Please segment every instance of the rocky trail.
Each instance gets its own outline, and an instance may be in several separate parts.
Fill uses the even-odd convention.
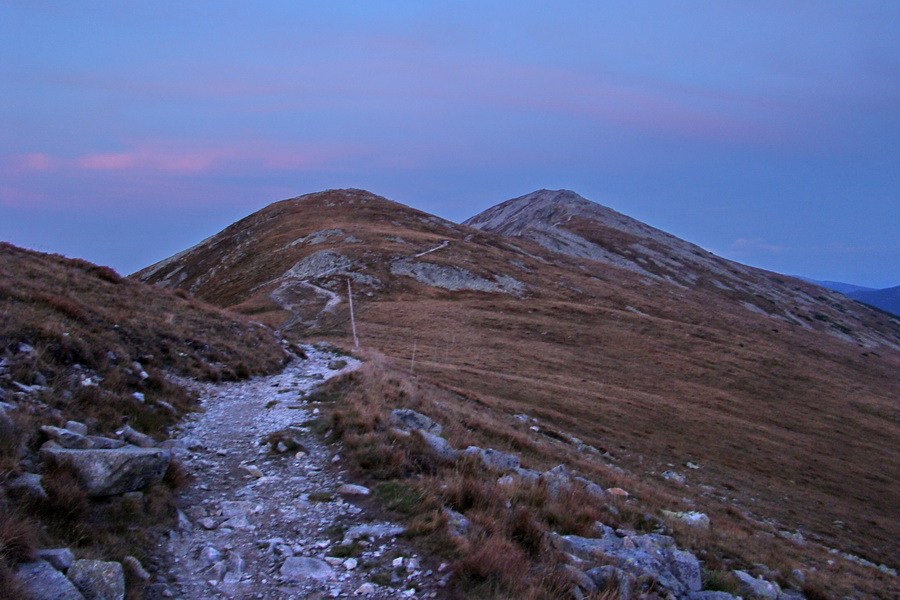
[[[359,367],[357,359],[339,356],[326,347],[307,346],[307,359],[296,359],[281,374],[234,383],[194,385],[201,395],[202,411],[188,418],[179,428],[175,452],[194,479],[180,498],[179,530],[170,532],[150,563],[154,578],[148,590],[151,598],[209,599],[228,598],[256,598],[275,599],[365,597],[373,598],[432,598],[446,581],[447,573],[427,570],[402,537],[403,527],[374,517],[368,489],[348,483],[337,449],[327,446],[307,425],[318,413],[303,400],[323,381]]]

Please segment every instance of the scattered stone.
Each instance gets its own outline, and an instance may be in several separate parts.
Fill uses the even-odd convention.
[[[744,571],[736,570],[733,573],[739,581],[738,594],[748,599],[765,600],[777,600],[780,593],[780,589],[778,585],[761,578],[756,578]]]
[[[14,479],[6,483],[6,491],[14,496],[19,497],[35,499],[46,499],[47,495],[42,485],[42,475],[31,473],[23,473]]]
[[[98,436],[86,436],[88,440],[90,440],[92,444],[92,448],[98,450],[103,450],[118,449],[127,446],[126,442],[121,440]]]
[[[203,567],[208,567],[222,560],[222,553],[212,546],[205,546],[200,553],[200,559]]]
[[[475,446],[470,446],[463,452],[466,454],[477,456],[487,468],[502,471],[511,471],[520,468],[520,461],[519,457],[511,454],[504,453],[494,449],[485,449]]]
[[[432,452],[438,457],[445,460],[453,460],[457,457],[458,453],[445,438],[426,431],[420,430],[419,433],[428,448]]]
[[[605,491],[611,495],[626,498],[630,496],[629,492],[621,488],[616,487],[614,488],[610,488]]]
[[[355,595],[362,595],[366,596],[375,594],[376,590],[375,586],[371,583],[364,583],[358,587],[355,591]]]
[[[66,421],[65,429],[69,431],[77,434],[83,436],[87,436],[88,429],[86,425],[82,423],[75,421]]]
[[[69,579],[49,563],[43,560],[33,562],[21,564],[16,568],[16,573],[27,594],[27,600],[86,600]]]
[[[308,579],[319,581],[326,581],[334,577],[334,569],[323,560],[306,557],[289,557],[285,561],[280,569],[280,573],[286,580],[301,581]]]
[[[413,410],[407,409],[396,409],[391,412],[390,423],[401,429],[424,431],[439,436],[443,430],[442,426],[426,416]]]
[[[198,519],[196,522],[204,529],[207,530],[212,530],[216,529],[217,525],[216,521],[212,518],[208,517]]]
[[[137,490],[162,480],[171,460],[171,454],[167,451],[155,448],[144,448],[126,447],[121,449],[103,450],[94,449],[82,450],[60,449],[42,449],[41,453],[46,459],[72,465],[85,486],[88,497],[99,497],[115,495]]]
[[[671,470],[668,470],[663,473],[663,478],[669,481],[673,481],[680,484],[685,484],[686,480],[685,476],[676,472]]]
[[[254,465],[245,465],[242,467],[251,477],[259,478],[263,477],[263,473],[259,468]]]
[[[204,445],[201,441],[194,438],[177,438],[173,439],[169,439],[159,443],[157,447],[169,450],[183,450],[195,452],[201,451],[205,449]]]
[[[350,496],[367,496],[371,494],[371,490],[365,486],[350,484],[342,484],[337,490],[338,494]]]
[[[130,444],[143,448],[153,448],[157,446],[156,441],[151,437],[142,433],[141,433],[129,426],[126,426],[117,433],[123,440]]]
[[[442,510],[447,517],[447,524],[450,534],[456,536],[461,536],[468,532],[471,526],[469,519],[462,514],[446,507]]]
[[[702,468],[698,464],[688,461],[685,465],[686,467],[695,470]]]
[[[357,568],[358,564],[358,560],[354,558],[347,558],[343,563],[344,568],[348,570],[353,570]]]
[[[91,560],[77,560],[67,573],[69,579],[87,600],[123,600],[125,593],[125,581],[124,572],[121,564],[117,562],[111,562]]]
[[[362,538],[367,538],[378,539],[386,537],[395,537],[401,535],[406,531],[404,527],[385,523],[383,524],[364,524],[351,527],[344,533],[344,541],[353,541]]]
[[[66,571],[75,561],[74,553],[68,548],[61,548],[57,549],[43,549],[38,551],[39,558],[47,562],[60,571]]]
[[[685,523],[690,526],[708,530],[711,524],[708,516],[704,513],[696,511],[678,512],[663,510],[662,513],[667,517],[678,520]]]
[[[64,429],[51,426],[41,426],[40,431],[50,439],[56,442],[60,447],[71,449],[88,449],[93,447],[93,443],[85,436],[67,429]]]
[[[541,475],[541,479],[545,484],[549,492],[553,495],[557,495],[570,490],[572,486],[572,477],[571,472],[563,465],[561,464],[545,472]]]
[[[404,558],[402,557],[398,557],[394,559],[393,558],[392,565],[394,568],[399,568],[403,567],[404,563]]]

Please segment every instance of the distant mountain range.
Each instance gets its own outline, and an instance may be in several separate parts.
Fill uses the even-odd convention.
[[[853,299],[896,315],[900,316],[900,286],[878,289],[840,282],[814,280],[809,278],[799,277],[801,279],[844,294]]]

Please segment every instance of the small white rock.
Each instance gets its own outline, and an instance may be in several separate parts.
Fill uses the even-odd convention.
[[[354,570],[358,566],[358,562],[357,559],[353,558],[348,558],[343,562],[343,566],[348,570]]]
[[[403,566],[404,562],[404,558],[402,557],[396,557],[392,562],[392,566],[395,568],[399,568]]]

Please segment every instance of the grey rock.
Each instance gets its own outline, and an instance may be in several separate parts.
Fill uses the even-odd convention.
[[[557,495],[571,490],[572,486],[572,477],[571,472],[563,465],[561,464],[545,472],[541,475],[541,479],[546,485],[549,492],[553,495]]]
[[[60,548],[58,549],[42,549],[38,551],[38,556],[50,564],[58,570],[63,571],[67,570],[75,561],[74,553],[68,548]]]
[[[699,591],[701,584],[701,570],[699,561],[693,554],[678,549],[671,537],[656,534],[619,536],[610,528],[599,522],[595,528],[598,538],[586,538],[578,536],[551,536],[552,543],[559,549],[587,561],[595,560],[600,556],[615,559],[619,568],[635,576],[650,576],[656,579],[661,586],[677,596],[683,596],[693,591]]]
[[[38,561],[22,564],[17,567],[16,573],[26,592],[26,600],[86,600],[79,591],[64,575],[43,559]]]
[[[216,529],[217,525],[215,519],[208,517],[203,517],[196,521],[203,529],[208,530],[212,530]]]
[[[239,553],[232,551],[229,554],[225,564],[227,569],[226,573],[223,578],[223,582],[227,584],[234,584],[239,582],[243,577],[245,563],[242,557]]]
[[[121,564],[117,562],[111,562],[91,560],[79,560],[68,570],[68,578],[82,594],[86,600],[123,600],[125,593],[125,583],[124,572]]]
[[[407,409],[396,409],[392,411],[390,419],[391,424],[401,429],[424,431],[436,435],[440,435],[443,430],[442,426],[426,416],[413,410]]]
[[[448,523],[448,528],[451,535],[460,536],[468,532],[471,526],[471,523],[467,517],[460,513],[446,507],[442,510],[447,517]]]
[[[177,449],[197,452],[205,449],[203,443],[195,438],[177,438],[173,439],[169,439],[159,443],[157,447],[170,450]]]
[[[689,600],[739,600],[739,598],[725,592],[715,591],[701,591],[697,592],[693,592],[688,596]]]
[[[540,478],[542,474],[538,471],[519,467],[513,470],[516,474],[519,477],[523,480],[530,483],[536,483]]]
[[[47,495],[42,485],[42,475],[31,473],[24,473],[6,484],[6,490],[15,496],[34,499],[46,499]]]
[[[452,460],[456,458],[458,453],[445,438],[425,431],[418,431],[426,445],[434,454],[440,458],[448,460]]]
[[[280,569],[280,573],[286,580],[301,581],[306,580],[325,581],[334,578],[334,570],[328,563],[322,560],[308,557],[288,557],[285,561]]]
[[[153,438],[138,431],[129,426],[125,426],[119,433],[124,441],[130,444],[143,448],[153,448],[157,446],[156,442]]]
[[[350,541],[362,538],[368,538],[377,539],[387,537],[395,537],[404,533],[405,527],[393,525],[387,523],[379,524],[370,523],[354,526],[348,529],[344,535],[344,539]]]
[[[343,484],[336,490],[338,494],[349,496],[367,496],[371,494],[371,490],[365,486],[350,484]]]
[[[70,464],[77,472],[85,486],[88,496],[93,497],[111,496],[141,489],[162,480],[171,460],[171,454],[167,451],[155,448],[150,449],[127,447],[121,449],[105,450],[92,449],[86,450],[54,449],[45,449],[40,452],[46,459],[60,463]]]
[[[221,552],[212,546],[205,546],[200,553],[200,561],[203,568],[208,567],[220,561],[222,558]]]
[[[606,500],[607,496],[605,489],[601,486],[593,482],[590,482],[585,485],[585,491],[590,495],[595,498],[599,500]]]
[[[570,565],[560,565],[558,570],[574,583],[572,590],[573,595],[577,599],[585,599],[599,590],[593,580],[586,574],[580,570]]]
[[[681,484],[685,484],[686,480],[685,476],[676,472],[671,470],[668,470],[663,473],[663,477],[667,480],[676,482]]]
[[[484,449],[474,446],[470,446],[464,452],[467,454],[476,456],[480,458],[486,468],[502,471],[513,471],[520,467],[520,459],[515,455],[504,453],[494,449]]]
[[[597,590],[601,591],[618,590],[620,600],[630,600],[631,596],[631,591],[635,578],[630,574],[620,569],[613,566],[609,565],[590,569],[585,573],[592,581],[595,585]]]
[[[671,559],[668,561],[670,570],[676,579],[684,585],[688,591],[699,591],[702,587],[702,572],[700,563],[694,554],[687,551],[674,549],[669,551],[671,552]]]
[[[90,440],[93,445],[93,449],[118,449],[127,446],[126,442],[116,439],[98,436],[86,436],[88,440]]]
[[[806,596],[802,592],[794,590],[781,590],[778,596],[778,600],[806,600]]]
[[[780,592],[780,589],[778,585],[761,578],[756,578],[743,571],[737,570],[733,572],[739,581],[738,593],[749,600],[751,599],[766,600],[777,600]]]
[[[66,421],[65,429],[72,432],[83,436],[87,436],[88,429],[86,425],[82,423],[75,421]]]
[[[240,516],[245,516],[251,513],[255,508],[254,504],[248,501],[226,501],[221,504],[222,516],[229,518]]]
[[[695,511],[677,512],[663,510],[662,512],[665,516],[685,523],[688,525],[701,529],[709,529],[711,524],[708,516],[704,513]]]
[[[89,449],[93,447],[93,443],[88,438],[81,434],[65,429],[49,426],[42,426],[40,429],[49,439],[54,441],[62,447],[72,449]]]

